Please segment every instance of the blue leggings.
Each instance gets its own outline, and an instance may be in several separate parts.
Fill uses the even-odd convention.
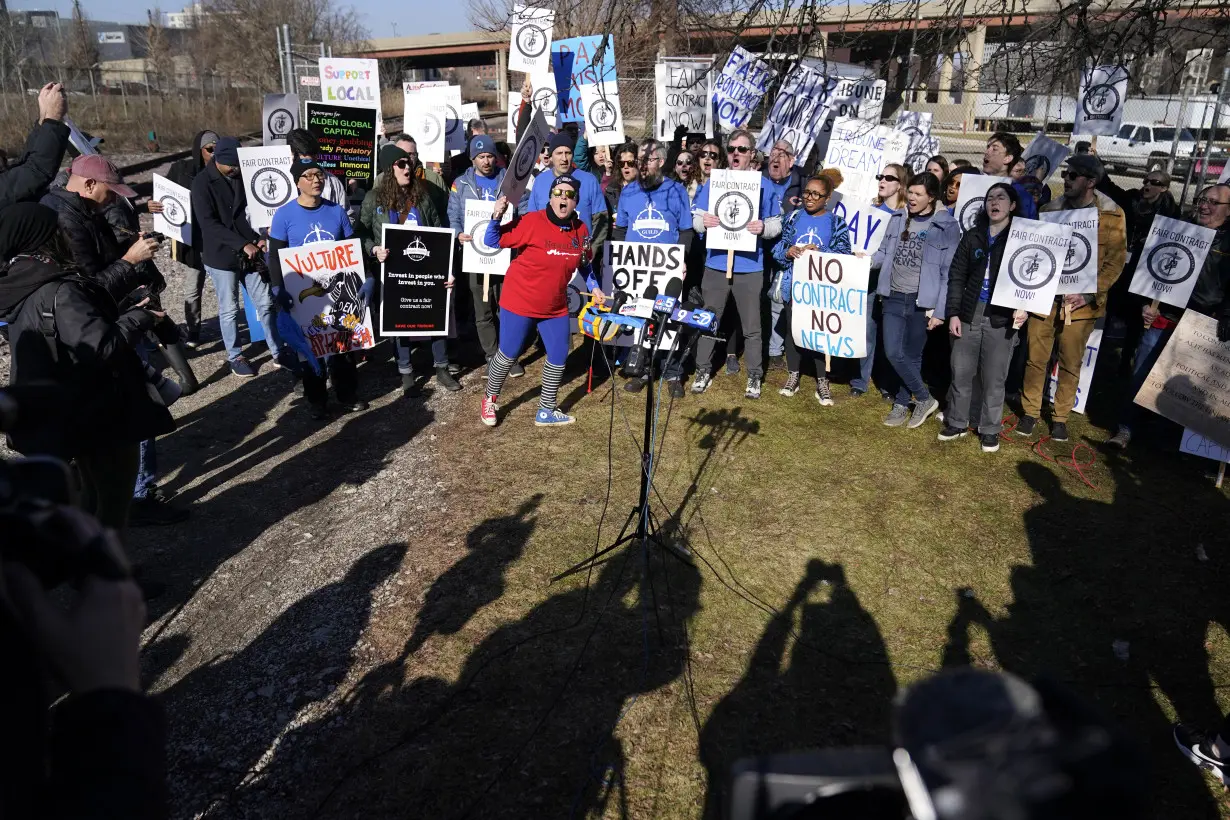
[[[547,364],[563,367],[569,351],[570,332],[572,319],[567,316],[544,319],[525,317],[500,307],[499,350],[509,359],[514,361],[523,353],[532,332],[536,328],[543,340],[547,353]]]

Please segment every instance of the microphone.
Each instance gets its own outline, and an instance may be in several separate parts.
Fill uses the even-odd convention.
[[[653,311],[670,315],[669,314],[674,310],[678,303],[682,293],[683,285],[682,280],[678,279],[672,279],[667,283],[664,295],[658,296],[654,301]]]
[[[613,294],[610,309],[613,313],[619,314],[624,306],[629,300],[629,294],[624,291],[617,291]]]

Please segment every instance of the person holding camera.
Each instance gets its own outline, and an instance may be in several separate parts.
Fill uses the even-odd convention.
[[[64,402],[64,417],[9,434],[12,448],[26,455],[46,455],[76,462],[83,486],[83,506],[108,526],[122,531],[127,524],[137,476],[139,443],[176,429],[167,407],[180,393],[172,381],[152,386],[147,369],[129,343],[146,319],[137,312],[120,313],[114,298],[98,279],[81,273],[54,210],[36,203],[22,203],[0,212],[0,258],[7,260],[0,279],[0,321],[8,323],[8,339],[12,356],[11,385],[39,383],[62,386],[71,398]]]
[[[63,122],[68,110],[67,98],[61,83],[49,83],[40,89],[38,96],[39,121],[28,136],[25,152],[20,160],[7,163],[0,177],[0,210],[21,201],[34,201],[43,195],[57,174],[68,147],[70,128]]]
[[[281,346],[275,320],[271,287],[261,273],[262,257],[267,245],[251,226],[246,215],[246,193],[240,178],[238,151],[240,143],[236,137],[220,137],[215,144],[214,161],[194,178],[191,190],[191,207],[194,221],[199,227],[203,262],[217,292],[219,321],[232,375],[242,378],[253,378],[257,373],[243,355],[239,345],[237,317],[240,309],[240,284],[246,289],[260,319],[274,367],[278,369]]]

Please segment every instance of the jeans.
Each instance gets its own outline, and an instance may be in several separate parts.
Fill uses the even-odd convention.
[[[764,271],[733,274],[733,281],[728,281],[724,270],[706,268],[703,275],[702,284],[703,303],[707,306],[717,306],[718,322],[732,293],[745,340],[744,354],[748,375],[763,378],[763,359],[761,302],[764,283]],[[705,335],[698,343],[696,357],[698,372],[711,372],[715,340]]]
[[[201,306],[206,274],[204,267],[199,268],[188,268],[183,280],[182,289],[184,304],[185,328],[190,335],[199,335],[201,324]]]
[[[785,303],[770,295],[768,299],[771,319],[770,323],[769,356],[774,357],[783,355],[785,346],[783,334],[779,332],[779,324]]]
[[[877,318],[876,313],[877,295],[873,292],[868,294],[868,309],[866,313],[866,356],[859,360],[860,375],[850,382],[851,389],[866,393],[870,388],[871,381],[877,345],[877,337],[880,323]]]
[[[1022,408],[1025,415],[1035,418],[1039,418],[1044,393],[1049,377],[1049,365],[1053,347],[1058,347],[1058,384],[1055,392],[1052,422],[1065,424],[1074,406],[1088,338],[1095,326],[1095,319],[1075,320],[1065,327],[1063,312],[1056,308],[1050,318],[1040,318],[1031,314],[1027,320],[1026,326],[1029,348],[1022,394]]]
[[[122,533],[127,525],[128,515],[139,470],[139,449],[137,444],[120,443],[100,446],[76,456],[75,463],[82,482],[81,507],[96,518],[105,526]]]
[[[1174,325],[1167,329],[1151,328],[1145,329],[1136,348],[1131,378],[1127,394],[1123,398],[1123,402],[1119,415],[1119,425],[1130,429],[1139,421],[1142,408],[1134,403],[1134,398],[1147,379],[1148,375],[1174,331]]]
[[[150,495],[155,488],[157,475],[157,465],[155,440],[150,439],[141,442],[139,446],[138,468],[133,493],[133,499],[143,499]]]
[[[1003,408],[1008,371],[1019,334],[1009,324],[1004,327],[993,327],[984,312],[988,305],[979,301],[971,323],[961,322],[962,336],[952,339],[950,363],[952,375],[945,420],[952,427],[964,429],[969,425],[973,405],[977,405],[978,434],[999,434],[1002,428]]]
[[[394,337],[394,344],[398,370],[401,375],[413,375],[413,368],[411,358],[412,349],[417,342],[410,340],[405,337]],[[438,336],[431,341],[431,346],[434,367],[447,367],[449,363],[447,348],[447,338]]]
[[[469,284],[473,299],[476,330],[485,357],[489,359],[498,348],[499,338],[495,320],[495,311],[498,306],[503,277],[499,276],[492,276],[486,302],[483,298],[483,274],[469,273]]]
[[[894,399],[895,404],[909,406],[911,395],[919,402],[926,402],[931,396],[921,376],[921,367],[923,351],[927,338],[927,319],[926,310],[917,306],[917,293],[905,294],[894,291],[883,300],[882,326],[885,355],[895,371],[898,381]]]
[[[237,319],[240,308],[239,286],[243,285],[260,317],[271,356],[278,360],[281,351],[280,338],[277,332],[270,286],[256,272],[244,273],[205,266],[217,292],[219,321],[228,360],[233,362],[241,357],[241,349],[239,345]]]

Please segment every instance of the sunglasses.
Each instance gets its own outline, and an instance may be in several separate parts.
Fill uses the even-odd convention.
[[[574,190],[570,188],[556,188],[551,191],[551,195],[554,197],[559,197],[571,200],[578,200],[578,193]]]
[[[702,158],[706,158],[715,159],[719,158],[720,154],[719,152],[711,151],[702,151],[700,155]]]
[[[878,181],[899,182],[899,178],[894,175],[884,175],[876,175],[876,180]]]
[[[731,154],[746,154],[753,150],[750,146],[736,146],[732,145],[727,147],[727,152]]]
[[[800,195],[805,199],[822,199],[827,198],[831,195],[828,193],[822,193],[806,190]]]
[[[637,167],[637,160],[621,160],[619,164],[621,168],[633,168]]]
[[[1060,176],[1063,179],[1071,181],[1084,177],[1085,175],[1077,172],[1069,171],[1063,171]]]
[[[1152,179],[1145,179],[1143,183],[1145,185],[1153,187],[1166,187],[1168,183],[1164,181],[1160,180]]]
[[[410,161],[404,158],[398,160],[393,163],[394,167],[403,170],[407,170],[410,166]]]
[[[694,162],[691,160],[681,160],[676,161],[676,166],[691,166]]]

